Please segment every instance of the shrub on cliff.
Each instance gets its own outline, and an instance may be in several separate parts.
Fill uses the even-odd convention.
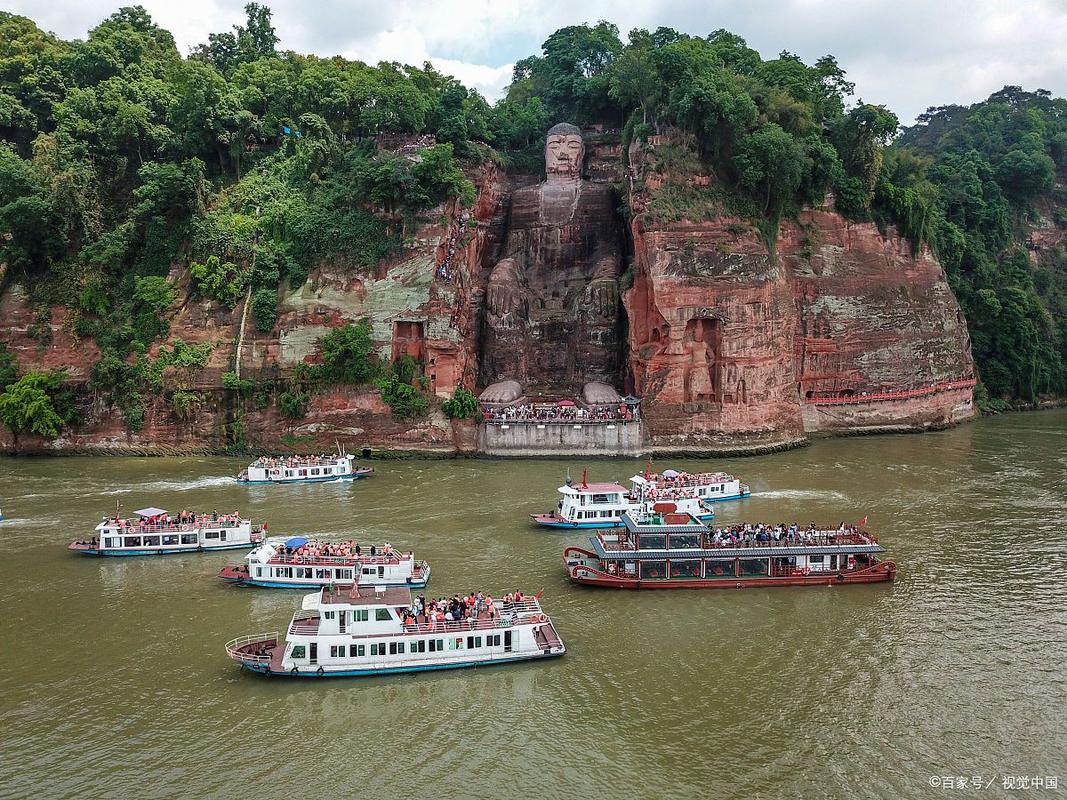
[[[221,261],[218,256],[212,255],[204,263],[190,262],[190,272],[196,283],[197,290],[202,296],[216,300],[228,308],[234,308],[244,292],[246,277],[244,273],[235,263]]]
[[[279,410],[283,417],[290,419],[299,419],[305,417],[310,403],[310,398],[307,394],[297,391],[287,391],[278,396],[278,402]]]
[[[16,436],[26,433],[34,434],[50,439],[58,437],[62,427],[73,419],[73,409],[68,400],[57,402],[61,393],[62,373],[50,373],[30,372],[8,386],[0,396],[0,417],[8,429]]]
[[[381,393],[382,398],[390,407],[395,418],[405,420],[425,415],[428,410],[428,401],[415,386],[403,382],[395,372],[391,372],[388,377],[376,381],[376,385]]]
[[[272,330],[277,320],[278,312],[277,290],[264,288],[255,292],[252,299],[252,313],[257,329],[262,332],[268,332]]]
[[[186,421],[193,419],[199,411],[203,403],[203,396],[199,393],[182,390],[174,391],[171,397],[171,406],[174,414],[177,419]]]
[[[451,418],[460,419],[465,419],[473,417],[479,409],[478,401],[474,394],[462,387],[458,387],[450,398],[443,402],[442,407],[445,414]]]
[[[14,354],[10,353],[5,345],[0,342],[0,390],[3,390],[17,379],[17,361]]]
[[[373,351],[372,331],[370,321],[365,319],[355,324],[349,324],[336,328],[320,338],[318,343],[323,362],[323,373],[325,378],[336,383],[347,384],[359,384],[367,382],[376,374],[379,367],[377,359]]]

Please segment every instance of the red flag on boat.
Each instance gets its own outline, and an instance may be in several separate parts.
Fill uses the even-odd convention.
[[[587,474],[588,470],[584,467],[582,477],[582,488],[588,488]]]
[[[859,522],[859,527],[866,527],[868,521],[868,517],[865,515],[863,519]]]

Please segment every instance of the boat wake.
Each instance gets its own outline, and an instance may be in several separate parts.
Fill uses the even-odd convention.
[[[787,490],[753,491],[752,499],[787,499],[808,500],[831,499],[840,501],[849,499],[844,493],[830,490],[799,490],[785,489]]]
[[[215,476],[186,481],[168,480],[154,481],[143,484],[131,485],[109,490],[97,492],[100,494],[107,495],[123,494],[135,492],[154,492],[183,491],[229,485],[234,484],[234,478],[227,476]]]

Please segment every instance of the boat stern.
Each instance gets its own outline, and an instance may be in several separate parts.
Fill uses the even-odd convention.
[[[280,656],[279,647],[279,635],[277,631],[266,633],[242,636],[229,641],[225,646],[226,655],[245,669],[265,674],[269,674],[274,671],[273,665],[276,656]]]

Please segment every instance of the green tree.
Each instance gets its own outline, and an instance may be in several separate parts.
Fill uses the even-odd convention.
[[[479,404],[475,395],[463,387],[457,387],[451,398],[445,400],[442,404],[442,408],[445,414],[451,418],[466,419],[475,416],[479,409]]]
[[[359,384],[367,382],[376,373],[378,366],[373,346],[371,324],[365,319],[355,324],[349,324],[336,328],[318,340],[326,377],[331,381],[344,384]]]
[[[53,404],[53,396],[49,393],[57,387],[54,377],[44,373],[30,372],[8,386],[0,395],[0,417],[8,429],[16,436],[27,433],[38,435],[48,439],[55,439],[59,434],[64,424],[64,420]]]

